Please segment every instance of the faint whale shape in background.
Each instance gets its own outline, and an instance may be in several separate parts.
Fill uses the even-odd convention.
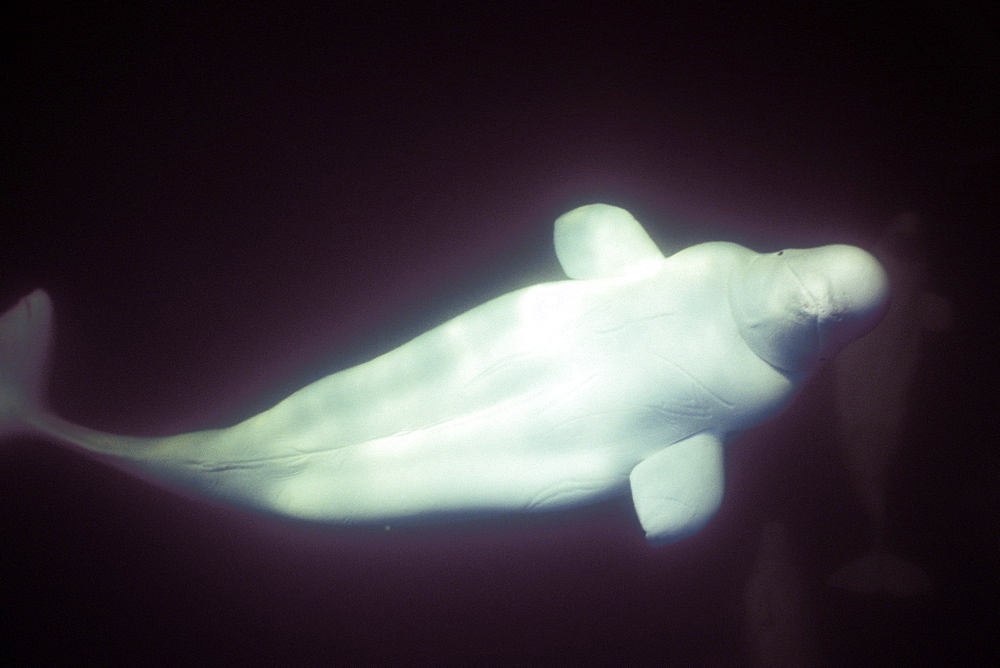
[[[744,626],[749,653],[748,666],[810,666],[827,665],[822,657],[817,639],[815,618],[805,577],[798,563],[788,531],[780,522],[770,521],[762,528],[751,573],[744,589]]]
[[[872,249],[887,271],[893,286],[893,296],[885,316],[865,338],[848,346],[833,364],[835,386],[836,434],[858,498],[866,514],[872,547],[868,553],[839,569],[829,580],[832,585],[862,593],[889,593],[901,597],[919,594],[932,590],[932,583],[922,569],[890,553],[886,548],[889,519],[886,506],[887,472],[906,441],[904,432],[911,395],[925,346],[933,334],[948,329],[952,319],[951,306],[942,296],[932,291],[928,268],[927,250],[921,221],[915,214],[904,214],[891,221]]]
[[[41,290],[26,297],[0,319],[0,431],[42,434],[111,458],[113,464],[189,484],[217,498],[276,514],[337,523],[396,521],[471,512],[528,511],[569,507],[630,490],[638,517],[650,541],[677,539],[698,529],[715,513],[723,496],[723,443],[727,437],[765,420],[785,404],[821,354],[827,354],[874,326],[889,290],[882,267],[865,250],[839,245],[762,254],[724,242],[699,244],[665,258],[635,219],[623,209],[598,204],[575,209],[555,221],[555,249],[569,280],[531,286],[486,302],[374,360],[315,382],[261,414],[229,428],[158,438],[133,438],[102,433],[64,421],[44,408],[41,390],[53,308]]]

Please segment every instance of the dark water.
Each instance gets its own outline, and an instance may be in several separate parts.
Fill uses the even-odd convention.
[[[428,8],[418,10],[178,9],[27,3],[7,21],[9,56],[3,65],[4,179],[0,235],[0,295],[5,307],[36,286],[52,293],[59,321],[50,400],[62,415],[90,426],[137,435],[229,424],[259,411],[313,379],[371,357],[484,300],[525,284],[561,277],[550,246],[551,221],[578,204],[601,200],[631,209],[665,250],[712,238],[737,241],[761,250],[839,242],[870,244],[888,219],[910,210],[926,223],[930,281],[954,308],[954,325],[925,346],[908,408],[904,444],[886,474],[887,547],[924,569],[935,589],[911,599],[851,594],[826,585],[830,574],[870,544],[864,515],[834,439],[830,378],[821,374],[783,416],[743,437],[732,449],[726,503],[709,528],[674,546],[647,548],[627,500],[559,514],[414,529],[343,530],[287,525],[177,496],[46,442],[5,443],[2,460],[5,643],[23,663],[91,660],[274,664],[388,660],[660,661],[668,665],[748,665],[761,660],[761,639],[789,655],[832,664],[883,665],[945,660],[951,665],[996,663],[997,645],[986,633],[995,610],[998,457],[983,352],[996,206],[996,69],[985,59],[996,11],[914,5],[902,13],[873,5],[829,11],[777,4],[766,11],[687,6],[586,9],[560,2],[535,10]],[[783,537],[762,551],[765,535]]]

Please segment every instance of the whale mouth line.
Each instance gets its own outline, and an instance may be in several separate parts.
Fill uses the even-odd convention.
[[[807,310],[807,313],[813,321],[812,326],[814,331],[817,350],[821,350],[825,345],[825,338],[822,323],[823,320],[829,320],[829,314],[822,313],[820,307],[820,301],[798,273],[785,258],[782,258],[785,266],[794,277],[810,302],[803,305]]]
[[[784,265],[794,277],[810,301],[804,305],[808,308],[816,308],[819,304],[819,300],[815,294],[811,291],[799,274],[783,256],[782,259]],[[818,313],[813,312],[813,314],[818,316]]]

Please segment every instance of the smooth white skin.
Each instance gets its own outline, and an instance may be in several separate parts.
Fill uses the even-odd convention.
[[[676,538],[697,529],[713,514],[723,497],[722,444],[727,436],[761,422],[785,404],[838,323],[848,323],[851,335],[875,318],[887,294],[881,269],[864,251],[843,246],[763,256],[732,243],[702,243],[665,258],[628,212],[602,204],[568,212],[556,222],[556,252],[572,280],[536,285],[494,299],[369,362],[319,380],[261,414],[231,428],[158,439],[129,439],[88,430],[38,410],[25,417],[34,429],[228,499],[270,512],[329,522],[385,522],[464,512],[523,511],[571,506],[632,489],[638,515],[651,540]]]

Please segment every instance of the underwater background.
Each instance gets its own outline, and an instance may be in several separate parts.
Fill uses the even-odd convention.
[[[317,7],[318,3],[22,3],[7,11],[2,87],[3,196],[0,202],[0,310],[39,286],[53,295],[57,321],[49,397],[58,414],[89,427],[148,436],[231,424],[259,412],[309,382],[372,357],[485,300],[531,283],[562,278],[551,244],[552,221],[577,205],[600,201],[630,209],[666,253],[708,239],[735,241],[760,251],[848,242],[881,252],[918,307],[882,339],[885,351],[912,350],[907,366],[832,365],[820,371],[786,412],[731,444],[725,504],[705,530],[674,545],[647,547],[628,498],[566,512],[414,528],[323,528],[262,518],[156,487],[54,443],[24,438],[3,444],[0,465],[4,619],[0,633],[17,663],[116,662],[287,664],[354,662],[654,662],[671,665],[997,664],[997,527],[1000,474],[993,385],[998,140],[997,65],[990,57],[998,10],[990,3],[844,3],[821,8],[792,3],[545,3],[533,8],[427,3]],[[867,568],[845,588],[843,568],[875,547],[893,553],[918,571]],[[892,438],[843,438],[867,419]]]

